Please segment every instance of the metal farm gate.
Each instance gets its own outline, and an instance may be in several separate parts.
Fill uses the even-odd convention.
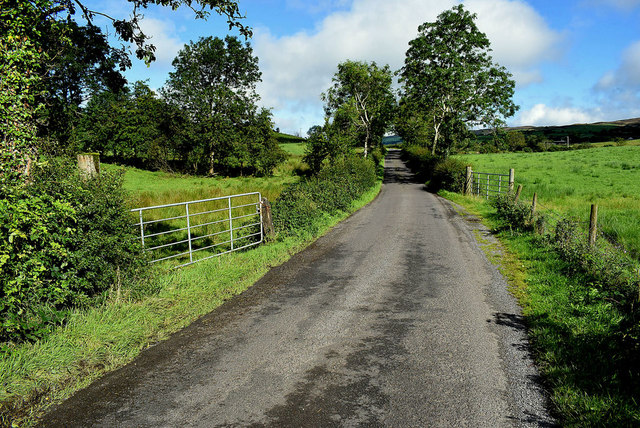
[[[167,204],[149,207],[137,208],[130,211],[137,213],[138,222],[134,225],[139,228],[141,242],[145,251],[153,253],[151,263],[175,258],[183,262],[174,267],[185,266],[196,262],[254,246],[264,241],[264,235],[260,205],[262,199],[259,192],[250,193],[192,201]]]

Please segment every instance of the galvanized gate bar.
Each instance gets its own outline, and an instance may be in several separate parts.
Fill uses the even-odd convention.
[[[481,194],[488,199],[493,194],[501,194],[505,193],[502,186],[502,181],[503,177],[509,177],[509,174],[487,173],[472,171],[472,193],[480,196]],[[483,183],[485,176],[487,181]]]
[[[134,225],[140,228],[140,237],[143,248],[146,252],[162,250],[164,255],[154,258],[149,262],[153,263],[189,255],[189,261],[176,267],[183,266],[260,244],[264,239],[264,231],[262,221],[262,212],[260,205],[262,198],[260,192],[253,192],[221,197],[131,209],[138,214],[138,222]],[[184,206],[184,215],[176,215],[144,220],[144,213],[156,211],[156,217],[159,210]],[[226,200],[226,206],[222,208],[199,211],[195,208],[200,204],[213,203]],[[197,259],[194,254],[206,250],[211,250],[219,247],[222,251]],[[187,250],[167,255],[170,247],[187,244]],[[208,233],[207,227],[226,224],[229,228]],[[259,231],[242,236],[239,231],[259,226]],[[222,242],[216,242],[215,237],[229,233],[229,239]],[[196,216],[215,216],[212,218],[203,218],[205,222],[199,223],[192,221]],[[168,242],[162,237],[170,237],[172,233],[177,235],[178,239]],[[204,230],[205,235],[200,236],[193,235],[196,229]],[[153,238],[158,239],[163,238],[165,242],[159,241],[156,246],[150,243]],[[167,230],[156,231],[159,228],[170,226],[170,221],[174,227]],[[247,214],[245,209],[255,205],[255,211]],[[255,202],[247,202],[238,198],[255,198]],[[174,223],[186,220],[186,225],[180,226]],[[147,233],[146,228],[152,226],[156,229]],[[202,247],[194,246],[199,241],[206,245]],[[215,215],[224,214],[224,218],[216,219]],[[238,200],[239,204],[234,206],[233,200]],[[223,245],[229,245],[229,250],[224,249]],[[234,209],[240,211],[234,214]],[[202,240],[212,239],[208,242]],[[255,221],[249,220],[255,217]],[[181,239],[179,233],[183,233]]]

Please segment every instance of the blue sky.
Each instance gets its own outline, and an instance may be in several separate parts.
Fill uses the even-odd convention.
[[[558,125],[640,117],[640,0],[464,0],[463,5],[478,15],[477,24],[488,36],[492,44],[494,60],[508,69],[517,81],[515,100],[521,110],[507,121],[509,125]],[[254,37],[249,41],[260,61],[263,80],[258,87],[262,105],[272,109],[275,125],[285,132],[305,134],[308,128],[323,121],[321,93],[327,89],[339,63],[347,59],[370,61],[390,65],[393,70],[401,68],[409,41],[417,36],[417,27],[422,23],[435,20],[438,14],[461,2],[456,0],[320,0],[313,2],[302,0],[239,0],[240,9],[246,16],[245,23],[254,29]],[[167,8],[154,7],[145,11],[144,27],[156,46],[158,60],[149,67],[136,60],[126,75],[130,81],[147,80],[152,88],[161,88],[172,68],[171,62],[183,44],[208,36],[223,37],[230,32],[224,18],[213,14],[207,21],[195,20],[191,11],[185,8],[173,11]],[[125,17],[128,10],[126,0],[88,1],[97,10],[107,11],[115,17]]]

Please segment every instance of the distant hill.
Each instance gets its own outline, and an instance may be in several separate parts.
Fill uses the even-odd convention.
[[[519,131],[531,135],[539,135],[547,139],[554,141],[565,140],[568,135],[572,144],[580,143],[610,141],[616,138],[630,139],[640,139],[640,118],[634,118],[630,119],[605,122],[597,122],[589,124],[576,124],[560,126],[535,127],[531,126],[511,127],[505,130]],[[476,135],[485,135],[487,131],[481,131]]]
[[[306,142],[306,139],[302,137],[282,133],[278,132],[274,132],[275,136],[279,143],[283,144],[294,143],[302,143]]]

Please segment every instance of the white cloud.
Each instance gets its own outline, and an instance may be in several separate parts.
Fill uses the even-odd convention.
[[[144,18],[140,23],[141,28],[145,35],[150,37],[149,42],[156,47],[155,53],[157,66],[165,68],[170,66],[177,54],[184,44],[177,35],[177,31],[175,26],[171,21],[152,18]]]
[[[455,0],[407,0],[400,2],[391,2],[387,0],[354,0],[350,10],[333,13],[320,22],[313,32],[301,32],[290,36],[276,37],[266,29],[256,27],[253,41],[254,51],[260,59],[260,66],[263,73],[263,82],[259,87],[264,106],[274,107],[274,118],[285,117],[291,122],[296,115],[296,108],[308,119],[290,131],[297,131],[300,126],[306,131],[310,125],[322,123],[320,94],[327,89],[339,63],[347,59],[370,61],[375,61],[380,65],[389,64],[394,71],[402,67],[409,41],[416,37],[418,25],[435,20],[442,11],[449,9],[459,2]],[[469,10],[478,14],[478,26],[491,39],[494,59],[511,70],[519,86],[542,81],[543,77],[537,67],[541,62],[554,58],[560,35],[549,28],[542,18],[527,4],[518,0],[469,0],[464,3]]]
[[[599,81],[596,86],[596,90],[609,90],[615,88],[623,90],[640,90],[640,41],[636,41],[623,52],[620,65],[616,70],[607,72]]]
[[[519,113],[514,122],[518,125],[525,126],[543,126],[566,125],[580,123],[591,123],[602,119],[600,115],[596,112],[591,111],[587,111],[573,107],[553,107],[542,104],[536,104],[533,108]]]
[[[632,44],[623,52],[620,64],[617,69],[606,72],[599,80],[594,87],[594,91],[599,98],[602,109],[615,114],[620,118],[627,118],[640,116],[640,40]]]
[[[469,0],[464,4],[478,16],[477,22],[478,28],[486,34],[491,41],[492,53],[495,61],[506,67],[511,71],[520,87],[533,83],[538,83],[542,81],[542,76],[536,68],[542,61],[555,60],[560,54],[559,45],[563,37],[558,33],[550,29],[542,17],[529,5],[521,1],[495,0]]]

